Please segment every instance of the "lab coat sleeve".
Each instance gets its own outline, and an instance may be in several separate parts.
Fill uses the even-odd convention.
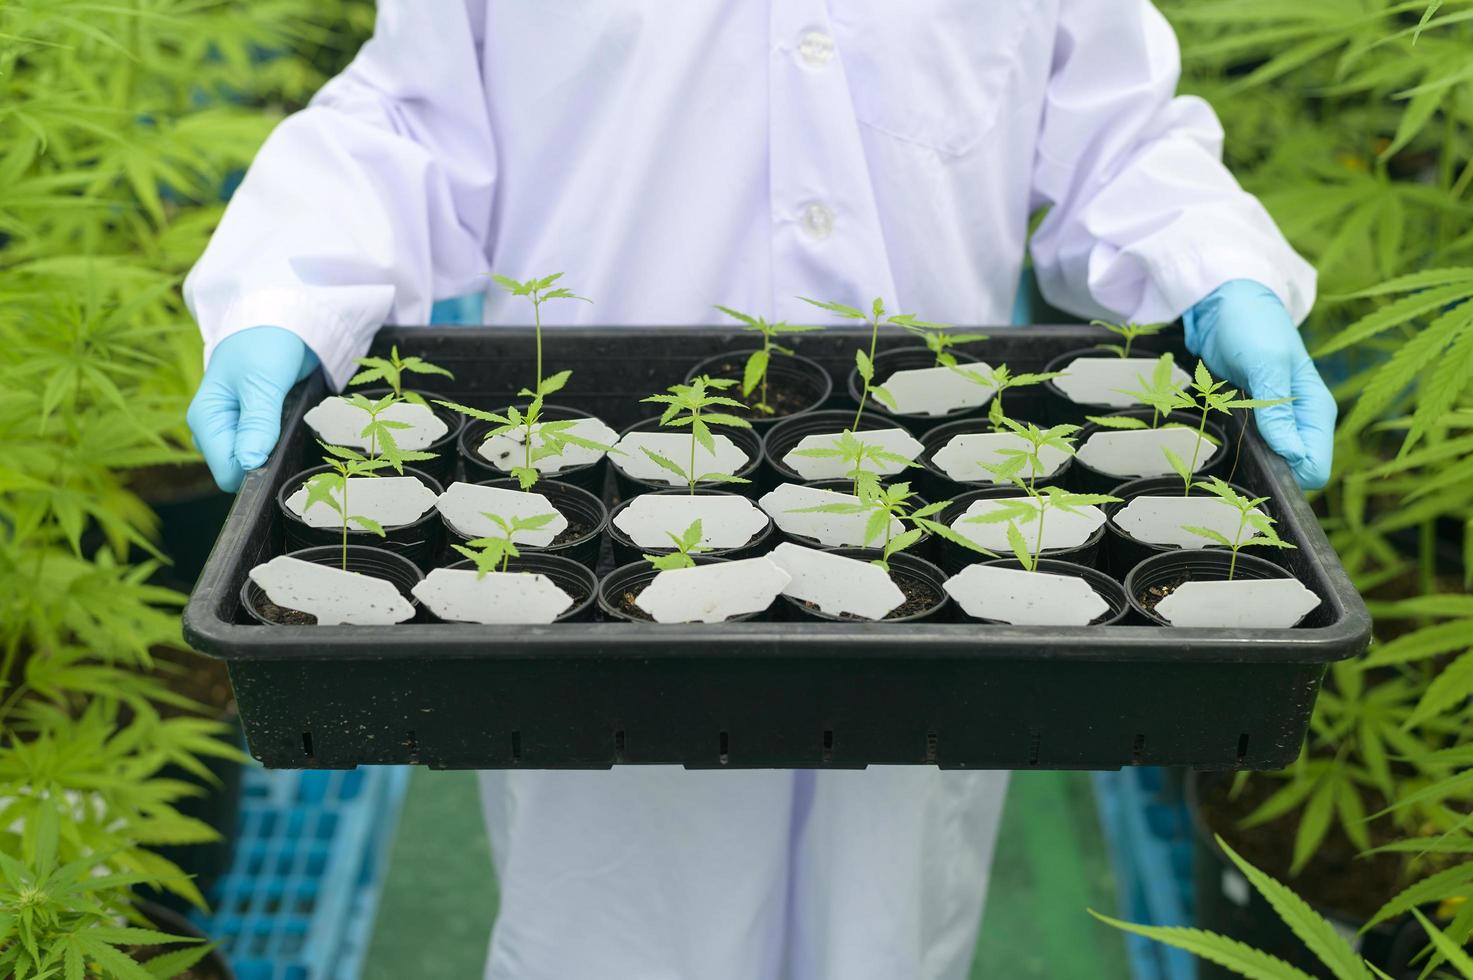
[[[487,267],[485,248],[491,218],[496,158],[478,58],[485,6],[473,0],[379,0],[375,34],[345,71],[322,88],[307,108],[285,119],[263,145],[204,253],[187,278],[183,292],[204,336],[206,361],[223,338],[252,326],[274,325],[297,333],[320,358],[333,385],[341,389],[380,324],[426,324],[433,300],[474,291]]]
[[[1147,0],[1062,0],[1034,167],[1032,207],[1050,209],[1033,236],[1030,248],[1041,293],[1055,306],[1080,315],[1146,322],[1171,321],[1227,280],[1258,280],[1279,296],[1296,324],[1305,318],[1314,300],[1316,272],[1288,244],[1260,202],[1242,189],[1221,161],[1223,131],[1212,109],[1199,97],[1174,95],[1180,71],[1179,49],[1171,26]]]

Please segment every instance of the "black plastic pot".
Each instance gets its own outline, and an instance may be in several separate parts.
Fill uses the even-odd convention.
[[[438,400],[445,400],[445,396],[429,391],[413,389],[426,403],[433,413],[447,425],[447,432],[422,451],[436,453],[433,459],[414,462],[415,468],[443,484],[454,479],[456,464],[456,447],[466,422],[465,418],[457,413],[438,404]],[[317,442],[315,437],[306,443],[303,461],[303,467],[311,467],[321,463],[324,454]],[[370,399],[381,398],[391,392],[386,386],[367,389],[350,389],[344,393],[344,397],[354,394],[361,394]]]
[[[783,483],[805,483],[804,478],[781,460],[807,436],[839,433],[850,429],[854,421],[854,412],[846,410],[824,410],[785,420],[769,428],[763,438],[763,456],[768,485],[773,486]],[[858,428],[860,432],[898,428],[910,431],[907,426],[894,418],[881,416],[866,409]],[[901,474],[884,477],[884,483],[908,478],[903,470]]]
[[[1124,584],[1128,599],[1137,613],[1153,623],[1164,626],[1171,625],[1166,619],[1143,605],[1139,597],[1146,589],[1181,581],[1223,581],[1227,579],[1232,556],[1226,549],[1183,550],[1177,549],[1155,555],[1136,565],[1126,576]],[[1257,580],[1293,577],[1287,570],[1269,561],[1241,551],[1237,557],[1233,579]],[[1317,611],[1311,612],[1301,626],[1310,625]]]
[[[625,591],[637,594],[650,584],[658,572],[645,561],[641,560],[616,567],[601,579],[597,592],[597,603],[603,619],[610,621],[675,626],[690,624],[658,624],[651,617],[633,615],[621,608],[618,599]],[[729,617],[722,622],[731,623],[770,619],[772,611],[771,607],[766,610]],[[696,555],[691,557],[697,565],[716,563],[727,559],[705,555]]]
[[[1093,626],[1105,626],[1121,624],[1132,612],[1121,584],[1112,577],[1096,569],[1073,562],[1053,559],[1041,559],[1036,563],[1038,572],[1082,578],[1109,604],[1110,609],[1088,625]],[[1016,569],[1024,567],[1015,557],[1010,557],[980,562],[985,565]],[[956,606],[958,618],[969,621],[1008,625],[998,620],[968,616],[957,603],[952,603]]]
[[[1148,477],[1124,483],[1110,491],[1111,495],[1121,498],[1121,502],[1101,506],[1107,518],[1106,527],[1107,533],[1102,564],[1105,569],[1122,580],[1140,562],[1157,554],[1181,550],[1177,546],[1156,544],[1139,540],[1115,524],[1115,515],[1133,499],[1146,496],[1181,496],[1183,482],[1175,475],[1168,477]],[[1235,491],[1250,498],[1255,495],[1238,484],[1229,484]],[[1194,485],[1190,494],[1195,497],[1208,497],[1212,496]],[[1267,511],[1269,506],[1266,502],[1259,508]]]
[[[191,938],[199,942],[163,945],[157,955],[162,955],[208,943],[210,938],[182,914],[157,903],[144,899],[136,899],[133,907],[158,931],[171,935]],[[217,949],[213,949],[191,968],[191,976],[206,980],[236,980],[236,975],[225,956]]]
[[[775,539],[774,543],[787,542],[810,548],[828,550],[834,547],[807,536],[784,531],[774,520],[772,527],[772,532]],[[924,532],[918,540],[905,552],[933,562],[936,557],[936,538],[929,532]],[[831,480],[809,481],[804,486],[852,495],[853,486],[850,480]],[[917,509],[929,503],[928,499],[918,493],[911,501],[912,509]],[[904,482],[897,477],[896,482]],[[860,544],[852,547],[865,547]]]
[[[1042,387],[1046,393],[1045,412],[1049,424],[1054,425],[1066,423],[1084,425],[1088,416],[1108,415],[1121,410],[1118,406],[1074,402],[1052,380],[1044,381]],[[1060,372],[1077,358],[1117,358],[1119,354],[1099,347],[1071,350],[1051,359],[1044,368],[1045,373]],[[1133,345],[1130,357],[1159,358],[1162,352]]]
[[[784,419],[801,415],[822,408],[832,395],[833,382],[828,372],[815,361],[798,355],[775,354],[770,357],[767,374],[772,391],[780,388],[798,393],[801,397],[801,405],[783,410],[776,406],[777,411],[771,416],[754,410],[731,409],[732,413],[749,420],[755,429],[760,431]],[[699,362],[685,377],[687,384],[696,377],[705,376],[742,381],[746,362],[753,350],[739,350],[717,355]],[[738,400],[744,400],[738,387],[726,390],[725,394]]]
[[[598,579],[591,568],[580,562],[558,554],[525,550],[521,556],[508,561],[507,572],[543,573],[573,598],[574,605],[554,619],[554,623],[591,621],[594,617],[598,588]],[[475,562],[464,559],[447,567],[456,570],[476,570]],[[432,622],[461,622],[454,620],[443,620],[426,610],[426,615]]]
[[[1203,807],[1203,791],[1211,782],[1231,778],[1223,774],[1187,771],[1185,791],[1193,832],[1194,925],[1200,929],[1222,934],[1270,954],[1315,977],[1333,980],[1333,976],[1281,919],[1267,900],[1247,881],[1218,844]],[[1305,897],[1314,910],[1330,921],[1341,935],[1355,937],[1352,942],[1363,957],[1395,980],[1417,980],[1422,974],[1420,952],[1431,942],[1416,918],[1407,913],[1378,924],[1363,933],[1364,920]],[[1197,980],[1236,980],[1240,975],[1200,959],[1197,963]],[[1252,834],[1285,833],[1284,828],[1265,825],[1243,832]]]
[[[591,569],[596,568],[599,560],[603,533],[608,529],[609,513],[601,499],[583,488],[556,480],[542,479],[529,491],[544,495],[558,512],[572,525],[576,522],[588,529],[575,537],[543,547],[519,544],[518,548],[525,553],[549,554],[571,559]],[[441,518],[440,522],[446,541],[440,555],[440,564],[459,562],[465,557],[452,547],[458,544],[463,545],[471,539]],[[504,489],[521,490],[518,480],[505,478],[481,481],[477,485]]]
[[[440,550],[440,521],[437,509],[432,505],[416,520],[408,524],[384,527],[384,537],[367,530],[350,526],[347,532],[349,544],[383,549],[400,555],[415,563],[422,570],[433,568]],[[287,506],[287,501],[310,477],[330,469],[324,465],[304,470],[283,483],[277,494],[277,508],[284,522],[284,551],[289,552],[323,546],[340,546],[343,534],[341,527],[312,527]],[[404,467],[403,475],[417,478],[438,496],[444,490],[439,481],[417,468]],[[350,493],[348,505],[351,512],[352,497]]]
[[[896,623],[943,622],[949,618],[951,602],[943,587],[948,575],[931,562],[906,552],[890,556],[891,578],[901,577],[919,581],[933,590],[941,598],[935,604],[915,613],[888,616],[878,622],[888,624]],[[853,622],[871,622],[857,617],[846,615],[831,615],[790,596],[784,595],[780,597],[787,619],[800,621]],[[866,562],[879,558],[882,553],[879,549],[857,548],[832,548],[830,552]]]
[[[1099,566],[1101,546],[1105,533],[1103,524],[1082,544],[1073,548],[1046,548],[1040,557],[1070,563],[1094,569]],[[936,521],[949,526],[963,514],[972,503],[978,500],[1026,496],[1020,489],[1010,486],[1000,486],[971,491],[952,498],[951,504],[936,516]],[[953,575],[969,565],[990,561],[984,554],[943,539],[939,543],[940,565]],[[999,558],[1007,557],[1000,553]]]
[[[986,419],[970,418],[937,426],[919,436],[924,448],[917,460],[924,469],[910,479],[918,481],[921,491],[932,500],[949,499],[966,492],[1001,485],[994,481],[961,481],[953,479],[934,463],[933,456],[957,436],[962,435],[993,433],[994,429]],[[1059,468],[1046,477],[1039,477],[1040,482],[1066,486],[1073,458],[1066,458]]]
[[[458,439],[458,450],[467,479],[472,482],[482,482],[509,478],[510,471],[496,466],[479,453],[479,449],[487,434],[496,425],[487,421],[472,419],[467,422]],[[546,478],[580,487],[600,497],[604,490],[607,456],[594,462],[547,473]],[[560,405],[544,403],[540,417],[540,421],[557,421],[595,417],[586,412]],[[524,411],[527,406],[517,406]]]
[[[1070,486],[1079,492],[1092,493],[1109,493],[1116,487],[1136,477],[1103,472],[1076,457],[1071,468]],[[1217,448],[1204,460],[1199,460],[1193,479],[1199,479],[1216,474],[1231,448],[1222,428],[1210,419],[1204,429],[1206,435],[1216,442]],[[1196,431],[1201,423],[1200,415],[1184,412],[1171,412],[1160,424],[1177,423]],[[1095,423],[1083,425],[1076,437],[1076,449],[1082,449],[1094,433],[1110,430]],[[1111,412],[1107,414],[1118,417],[1132,417],[1151,422],[1154,412],[1149,408]],[[1156,475],[1173,475],[1163,454],[1161,465],[1164,472]]]
[[[763,457],[763,440],[754,430],[722,426],[713,428],[713,435],[725,435],[747,455],[748,462],[732,475],[747,479],[748,483],[719,483],[711,481],[697,483],[697,488],[726,489],[755,499],[763,492],[760,480],[760,468]],[[667,482],[652,482],[629,476],[612,460],[609,465],[614,474],[620,498],[626,498],[645,493],[678,488]],[[656,431],[661,429],[658,417],[650,417],[625,428],[621,436],[634,432]],[[689,428],[680,428],[667,431],[689,434]],[[674,461],[686,466],[686,459],[679,459]]]
[[[408,601],[418,609],[420,604],[410,591],[424,576],[415,564],[401,555],[377,547],[349,544],[346,550],[347,570],[386,580],[392,583]],[[265,618],[260,611],[262,602],[267,601],[264,591],[247,577],[240,589],[241,608],[251,622],[273,626],[282,625]],[[287,553],[289,557],[333,567],[342,567],[343,550],[339,545],[307,548]]]
[[[615,507],[609,516],[608,533],[611,542],[615,565],[620,565],[640,561],[645,553],[658,555],[670,553],[673,548],[644,548],[635,544],[614,522],[620,512],[629,506],[635,498],[628,498]],[[776,529],[774,523],[769,518],[765,526],[742,546],[728,549],[711,549],[700,554],[704,556],[731,559],[740,559],[759,556],[770,550],[771,539]],[[744,496],[730,491],[699,488],[694,492],[698,495]],[[685,489],[671,489],[652,492],[652,496],[675,496],[688,495],[689,491]]]
[[[927,348],[911,346],[878,351],[875,355],[873,385],[882,386],[888,377],[898,371],[938,367],[935,354]],[[917,435],[943,423],[960,418],[985,415],[987,405],[957,409],[940,415],[894,412],[872,394],[865,404],[866,413],[872,411],[901,423],[903,427]],[[847,392],[857,406],[863,392],[863,382],[856,367],[850,370],[847,380]],[[978,358],[958,350],[951,351],[959,366],[978,363]]]

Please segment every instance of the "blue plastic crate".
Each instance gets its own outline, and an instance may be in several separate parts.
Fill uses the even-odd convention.
[[[197,924],[224,950],[241,980],[355,980],[359,975],[386,870],[395,827],[409,779],[408,767],[363,767],[345,771],[247,770],[244,785],[240,835],[233,865],[209,895],[213,913],[196,915]]]
[[[1178,791],[1158,767],[1132,767],[1113,772],[1094,772],[1093,787],[1117,883],[1120,917],[1130,922],[1158,926],[1192,926],[1192,842],[1190,816]],[[1190,954],[1128,933],[1125,937],[1134,980],[1195,980],[1195,959]]]

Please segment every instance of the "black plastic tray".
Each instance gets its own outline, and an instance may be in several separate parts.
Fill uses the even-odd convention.
[[[284,438],[265,467],[248,476],[184,614],[185,636],[196,649],[228,661],[252,754],[268,767],[341,768],[364,764],[418,763],[437,768],[605,768],[615,764],[679,764],[687,767],[842,768],[881,764],[934,764],[946,768],[1114,768],[1131,764],[1189,765],[1201,768],[1276,768],[1296,757],[1326,665],[1365,650],[1371,621],[1286,466],[1249,431],[1236,480],[1273,497],[1284,535],[1300,545],[1284,562],[1325,601],[1296,629],[1237,631],[1130,626],[1049,628],[930,622],[914,624],[754,622],[710,626],[597,622],[534,627],[410,624],[387,628],[244,625],[237,602],[247,571],[279,550],[283,534],[273,498],[280,482],[301,468],[306,436],[300,417],[326,393],[319,375],[293,390],[284,409]],[[641,327],[551,329],[545,337],[548,363],[574,372],[559,400],[595,413],[618,429],[648,412],[636,399],[681,379],[692,364],[719,351],[750,347],[750,338],[719,328]],[[456,400],[497,408],[529,380],[533,334],[526,328],[385,328],[375,342],[428,357],[457,375],[441,389]],[[1019,372],[1040,370],[1053,356],[1106,339],[1093,327],[997,328],[974,352]],[[839,393],[863,331],[832,329],[794,338],[799,351],[831,369]],[[1008,393],[1010,413],[1037,416],[1041,389]],[[882,347],[906,343],[898,332],[883,336]]]

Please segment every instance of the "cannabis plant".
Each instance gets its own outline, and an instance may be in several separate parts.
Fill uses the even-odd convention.
[[[434,452],[401,449],[392,433],[411,427],[409,423],[386,417],[385,413],[393,406],[407,400],[396,393],[392,392],[374,400],[357,392],[347,396],[348,403],[364,413],[368,420],[359,435],[367,441],[367,455],[369,459],[379,460],[402,475],[404,463],[423,461],[437,458]]]
[[[454,379],[453,373],[418,356],[400,357],[397,345],[393,345],[389,358],[367,357],[356,359],[355,363],[362,369],[349,380],[348,385],[352,387],[381,382],[389,388],[396,399],[423,407],[428,407],[424,399],[418,392],[402,387],[405,374],[420,375],[434,375]]]
[[[718,304],[716,309],[744,323],[743,332],[756,332],[762,339],[762,346],[750,354],[744,366],[741,387],[743,397],[750,398],[754,390],[758,391],[758,397],[751,407],[766,415],[773,415],[775,410],[768,402],[768,372],[774,355],[793,356],[796,352],[778,342],[778,338],[785,335],[822,330],[818,326],[789,324],[781,321],[769,323],[765,318],[752,316]]]
[[[1137,375],[1138,387],[1133,389],[1121,389],[1120,393],[1128,396],[1138,403],[1152,409],[1152,419],[1149,425],[1142,420],[1129,416],[1088,416],[1088,421],[1105,428],[1128,430],[1159,428],[1171,413],[1192,408],[1196,402],[1174,378],[1175,359],[1169,352],[1158,357],[1149,378],[1143,375]]]
[[[1214,529],[1200,526],[1184,525],[1183,530],[1211,541],[1231,551],[1227,580],[1233,581],[1239,551],[1246,546],[1292,549],[1297,546],[1283,540],[1274,529],[1274,520],[1257,508],[1268,501],[1268,497],[1248,498],[1235,491],[1228,483],[1214,476],[1205,481],[1195,482],[1193,486],[1206,492],[1237,512],[1239,516],[1237,527],[1231,538]],[[1244,538],[1245,530],[1250,536]]]
[[[304,512],[320,502],[338,514],[341,531],[341,569],[347,571],[349,523],[382,537],[386,536],[383,527],[376,521],[366,516],[351,514],[349,496],[350,479],[368,476],[391,464],[384,458],[370,458],[351,449],[318,442],[326,454],[323,459],[329,470],[312,476],[304,483],[308,495],[303,508]]]
[[[891,314],[887,312],[882,298],[876,297],[872,302],[868,311],[842,304],[799,297],[805,302],[843,318],[863,322],[870,327],[870,340],[867,353],[863,348],[856,350],[855,359],[856,369],[862,381],[862,391],[851,430],[857,432],[867,401],[872,394],[892,409],[896,406],[892,397],[880,386],[874,384],[874,360],[877,346],[879,330],[882,325],[894,325],[913,330],[940,326],[921,321],[911,314]]]
[[[998,556],[933,518],[953,503],[949,500],[929,503],[920,502],[906,482],[885,486],[871,478],[859,482],[854,501],[840,501],[792,510],[795,513],[868,514],[862,541],[867,548],[878,543],[881,555],[872,563],[889,572],[889,558],[913,546],[928,532],[993,559]],[[902,531],[894,533],[897,522]]]
[[[541,529],[557,518],[556,512],[527,516],[515,516],[509,519],[493,513],[483,512],[482,516],[494,524],[501,532],[500,536],[488,536],[468,541],[466,545],[452,544],[453,549],[475,563],[478,579],[492,572],[507,572],[511,558],[521,557],[521,553],[514,540],[514,536],[521,531]]]
[[[834,438],[831,445],[793,451],[795,455],[809,458],[838,460],[845,465],[845,478],[851,481],[853,494],[858,495],[862,484],[878,482],[878,472],[887,467],[914,467],[916,463],[902,455],[885,449],[877,444],[864,442],[852,431],[845,431]]]
[[[662,555],[644,554],[643,558],[657,571],[664,571],[693,567],[697,564],[691,556],[710,550],[700,544],[703,538],[703,529],[701,519],[696,519],[681,533],[666,532],[672,543],[672,551]]]
[[[661,427],[684,427],[690,430],[688,465],[684,465],[663,454],[644,448],[645,455],[659,466],[684,480],[693,496],[697,484],[705,482],[728,483],[748,483],[745,478],[720,472],[699,473],[696,464],[697,446],[714,455],[716,449],[711,426],[750,428],[750,423],[742,418],[716,409],[730,407],[745,408],[740,401],[717,393],[737,384],[734,380],[703,377],[686,384],[671,385],[666,392],[645,397],[642,401],[665,405],[659,420]]]
[[[1172,324],[1166,322],[1147,324],[1140,324],[1132,322],[1116,323],[1098,319],[1090,321],[1091,325],[1101,327],[1121,338],[1121,344],[1100,344],[1101,348],[1113,351],[1122,359],[1130,357],[1132,344],[1137,338],[1153,336],[1161,332]]]
[[[951,349],[967,343],[984,341],[988,339],[988,335],[972,332],[955,332],[948,325],[928,323],[908,318],[896,321],[910,333],[922,339],[926,347],[935,356],[935,367],[955,367],[958,362]]]
[[[967,367],[953,366],[953,371],[975,384],[995,392],[992,403],[1001,410],[1005,392],[1012,389],[1033,386],[1060,377],[1063,372],[1048,372],[1026,373],[1015,375],[1005,364],[985,371]]]

